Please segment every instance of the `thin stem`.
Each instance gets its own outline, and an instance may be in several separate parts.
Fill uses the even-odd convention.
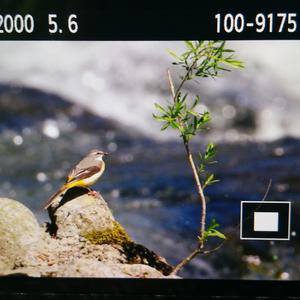
[[[177,99],[178,95],[184,84],[188,79],[189,77],[189,75],[192,69],[193,69],[197,62],[197,59],[194,60],[194,61],[188,69],[184,77],[178,87],[176,91],[174,97],[173,95],[174,99],[174,101]]]
[[[169,84],[170,89],[173,100],[175,101],[176,98],[175,97],[176,93],[175,95],[175,90],[173,81],[171,75],[169,68],[167,71]]]
[[[267,197],[271,187],[272,183],[272,179],[270,179],[269,182],[267,189],[261,201],[265,201],[265,200]]]
[[[222,247],[225,242],[224,240],[222,243],[221,243],[216,247],[210,250],[203,250],[198,247],[188,256],[183,260],[175,267],[171,273],[171,275],[175,275],[176,274],[186,265],[195,257],[200,254],[208,254],[213,252],[216,251]]]
[[[201,205],[202,210],[201,213],[201,220],[199,232],[200,234],[199,246],[201,250],[204,246],[204,239],[206,215],[206,202],[203,190],[198,173],[194,162],[192,154],[189,148],[189,144],[186,140],[184,143],[185,148],[188,158],[193,174],[196,183],[197,189],[197,191]]]
[[[184,259],[178,264],[176,266],[171,273],[173,275],[177,274],[182,268],[186,265],[196,256],[202,252],[202,250],[198,247],[192,252],[191,253],[191,254]]]
[[[200,180],[198,172],[194,162],[192,154],[190,150],[188,141],[183,137],[183,141],[189,163],[191,167],[196,184],[198,196],[201,204],[201,219],[199,231],[199,235],[200,237],[198,246],[190,255],[185,258],[176,266],[172,272],[172,274],[176,274],[180,270],[187,264],[196,256],[201,253],[207,253],[202,250],[204,246],[204,238],[206,218],[206,202],[202,186]],[[168,78],[170,90],[174,101],[175,102],[182,87],[184,83],[188,78],[190,72],[197,62],[197,60],[195,60],[188,70],[184,78],[175,93],[174,85],[171,74],[169,69],[168,72]],[[179,118],[178,122],[182,125],[182,121]]]

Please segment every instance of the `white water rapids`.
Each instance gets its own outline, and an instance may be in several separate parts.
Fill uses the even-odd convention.
[[[154,112],[153,103],[167,97],[168,90],[166,72],[172,60],[166,49],[183,50],[183,42],[87,42],[51,41],[0,42],[0,82],[5,84],[22,85],[61,95],[73,103],[78,103],[98,115],[117,120],[122,124],[132,127],[153,138],[170,139],[174,138],[174,132],[169,131],[159,134],[159,124],[153,120],[152,112]],[[288,135],[300,137],[299,121],[300,111],[300,41],[234,41],[227,44],[236,51],[236,57],[244,61],[246,66],[245,70],[236,70],[216,80],[208,79],[202,80],[199,90],[200,95],[204,93],[204,104],[216,114],[214,119],[217,138],[235,139],[235,130],[231,130],[223,137],[222,130],[225,122],[235,117],[239,112],[237,107],[246,107],[255,111],[256,129],[253,135],[255,139],[271,140]],[[198,94],[197,88],[193,84],[191,88]]]

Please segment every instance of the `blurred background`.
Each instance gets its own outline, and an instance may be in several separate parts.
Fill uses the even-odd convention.
[[[184,150],[177,133],[171,130],[160,131],[161,125],[153,119],[154,103],[170,100],[166,71],[170,67],[176,84],[178,71],[171,65],[172,59],[168,53],[168,49],[180,52],[184,50],[184,42],[0,42],[0,197],[11,197],[21,202],[34,211],[41,223],[48,221],[47,213],[41,209],[47,199],[64,181],[68,172],[89,150],[96,148],[109,152],[106,171],[94,188],[102,193],[117,219],[137,242],[141,243],[165,257],[172,264],[176,264],[193,250],[196,244],[201,211],[195,192],[193,178],[186,159]],[[221,225],[220,230],[230,238],[221,249],[209,255],[196,257],[180,274],[185,277],[198,278],[292,279],[300,280],[299,264],[300,260],[299,220],[300,172],[300,84],[300,41],[235,41],[227,44],[236,51],[236,57],[245,62],[246,69],[234,70],[215,80],[203,78],[196,83],[188,83],[185,87],[189,93],[201,95],[201,109],[208,109],[212,114],[210,130],[193,142],[192,149],[196,151],[205,147],[208,140],[217,143],[217,163],[212,170],[220,182],[207,188],[207,221],[215,217]],[[270,179],[272,184],[267,200],[292,200],[291,241],[239,241],[240,200],[262,200]],[[211,240],[208,248],[218,244],[218,240]]]

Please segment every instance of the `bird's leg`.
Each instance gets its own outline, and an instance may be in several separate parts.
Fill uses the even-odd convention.
[[[88,187],[86,188],[89,190],[88,195],[95,197],[99,197],[99,193],[96,191],[95,191],[92,189]]]

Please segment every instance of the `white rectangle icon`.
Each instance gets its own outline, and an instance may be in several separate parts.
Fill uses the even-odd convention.
[[[240,240],[290,240],[291,214],[291,201],[241,201],[240,226]],[[252,207],[249,210],[249,205]],[[261,211],[263,207],[264,211]]]
[[[277,232],[279,228],[279,213],[277,212],[255,212],[254,215],[254,231],[260,231]]]

